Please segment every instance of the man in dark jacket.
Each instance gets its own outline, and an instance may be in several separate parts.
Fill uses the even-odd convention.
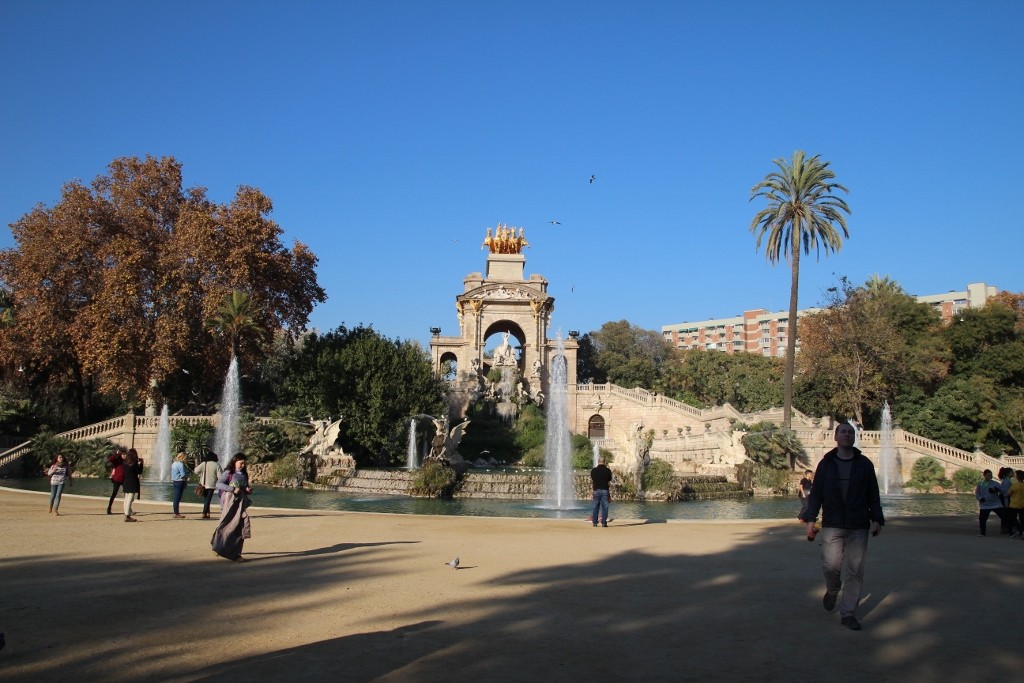
[[[603,527],[608,527],[608,514],[610,494],[610,484],[612,477],[612,473],[605,463],[605,458],[600,457],[597,465],[591,471],[591,476],[593,488],[593,500],[592,523],[595,528],[600,520]]]
[[[877,481],[873,464],[853,445],[857,433],[851,424],[842,423],[835,428],[836,447],[824,455],[815,472],[807,507],[799,518],[807,524],[808,538],[814,539],[814,524],[820,509],[822,513],[822,528],[820,532],[823,570],[826,584],[826,591],[822,600],[823,606],[828,612],[834,609],[841,588],[843,593],[840,609],[841,623],[852,630],[862,629],[854,614],[860,599],[868,535],[877,536],[884,521]]]

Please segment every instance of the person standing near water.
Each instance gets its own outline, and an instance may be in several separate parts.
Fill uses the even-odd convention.
[[[840,590],[843,592],[840,611],[842,625],[854,631],[862,630],[855,614],[860,599],[869,530],[872,536],[877,536],[884,522],[878,485],[873,463],[853,446],[857,433],[851,424],[841,423],[836,428],[834,436],[837,446],[824,455],[815,472],[807,507],[800,517],[807,524],[807,537],[812,540],[816,535],[821,538],[823,571],[827,588],[822,599],[824,609],[831,612],[835,608]],[[815,521],[820,510],[822,514],[822,530],[815,532]]]
[[[599,457],[597,466],[592,469],[590,474],[593,487],[593,508],[591,518],[593,526],[597,527],[599,519],[603,527],[608,527],[608,513],[610,497],[610,485],[613,474],[607,466],[604,457]]]
[[[185,465],[186,456],[186,452],[179,452],[176,456],[171,468],[171,477],[173,489],[174,489],[172,506],[174,518],[181,519],[186,518],[179,511],[180,502],[183,496],[186,487],[188,483],[189,474]]]
[[[798,514],[798,519],[801,519],[802,516],[806,511],[808,504],[808,499],[812,487],[813,479],[813,470],[807,469],[798,484],[798,497],[800,498],[801,504],[800,512]]]
[[[124,464],[125,452],[121,449],[117,449],[108,459],[108,463],[111,467],[110,480],[112,484],[112,491],[108,501],[106,514],[112,514],[112,505],[124,481]]]
[[[219,523],[211,539],[211,547],[217,555],[236,562],[244,562],[245,558],[241,555],[245,539],[251,538],[250,520],[247,510],[251,503],[249,496],[252,491],[247,478],[245,454],[239,453],[234,455],[223,472],[218,478],[216,486],[221,498],[221,513]]]
[[[204,519],[211,519],[210,508],[213,496],[216,491],[216,487],[218,479],[222,471],[218,463],[218,457],[215,452],[207,450],[202,461],[194,470],[199,477],[199,484],[203,486],[203,495],[204,503],[202,517]]]
[[[71,486],[72,467],[61,453],[57,453],[54,460],[47,470],[47,474],[50,478],[50,487],[49,512],[54,513],[59,517],[59,507],[63,490],[66,485]]]
[[[1003,505],[1000,499],[1000,483],[992,479],[992,470],[986,469],[983,472],[983,480],[976,486],[975,496],[979,503],[979,513],[978,517],[979,527],[979,536],[987,536],[987,523],[991,513],[995,511],[1002,521],[1003,516],[1002,511]]]
[[[141,487],[141,476],[143,469],[143,462],[138,456],[137,451],[133,448],[128,451],[124,464],[124,480],[123,484],[124,496],[124,522],[138,522],[132,515],[133,502],[139,498]]]

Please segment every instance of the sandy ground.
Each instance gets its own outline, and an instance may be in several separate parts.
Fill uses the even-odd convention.
[[[104,514],[106,500],[65,495],[60,518],[47,514],[46,494],[0,489],[0,627],[8,643],[0,653],[0,681],[242,681],[340,680],[353,681],[582,681],[799,680],[862,681],[872,677],[910,681],[1014,680],[1024,668],[1019,615],[1024,593],[1024,542],[998,536],[998,520],[990,521],[990,537],[978,538],[973,518],[908,518],[892,520],[870,545],[860,616],[865,630],[852,633],[822,609],[819,546],[803,539],[803,526],[795,521],[659,522],[615,519],[607,530],[582,521],[411,516],[253,508],[253,537],[245,546],[248,563],[231,563],[212,554],[208,543],[216,522],[199,520],[198,506],[184,505],[188,520],[173,520],[167,503],[139,503],[137,525]],[[457,555],[462,561],[457,571],[444,564]]]

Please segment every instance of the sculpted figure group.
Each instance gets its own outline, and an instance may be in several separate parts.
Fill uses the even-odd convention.
[[[523,248],[530,246],[524,236],[524,228],[519,228],[518,237],[516,234],[516,228],[503,224],[498,224],[496,228],[493,237],[491,228],[487,228],[487,232],[481,248],[487,247],[490,253],[501,254],[517,254],[521,253]]]

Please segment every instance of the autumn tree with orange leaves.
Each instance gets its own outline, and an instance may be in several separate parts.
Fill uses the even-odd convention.
[[[250,298],[252,322],[263,334],[249,335],[239,353],[242,366],[255,364],[276,333],[297,334],[304,330],[314,305],[327,299],[314,274],[317,258],[300,241],[287,248],[281,244],[282,229],[271,219],[272,201],[255,187],[240,186],[229,205],[210,202],[204,188],[182,189],[181,164],[172,157],[153,158],[118,158],[88,186],[77,180],[66,183],[54,207],[38,205],[10,226],[17,246],[0,252],[0,284],[10,300],[8,323],[0,328],[0,363],[18,363],[36,386],[61,382],[74,390],[80,424],[90,419],[90,400],[94,391],[114,394],[136,406],[150,396],[158,400],[182,398],[176,394],[217,389],[230,360],[231,346],[212,334],[207,324],[236,291]]]

